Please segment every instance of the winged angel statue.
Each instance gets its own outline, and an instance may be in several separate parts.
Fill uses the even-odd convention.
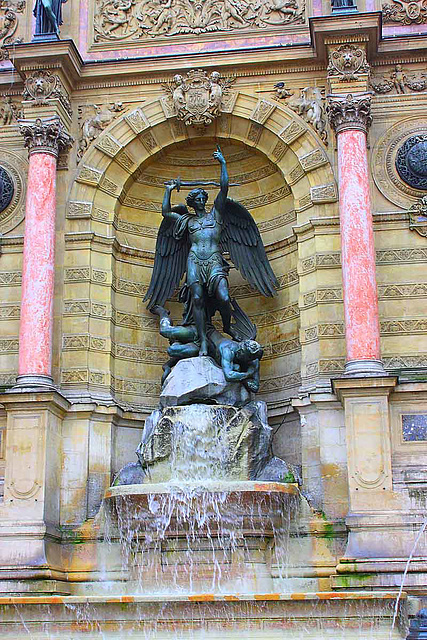
[[[157,239],[153,272],[145,300],[149,300],[148,308],[155,313],[175,291],[186,271],[186,281],[180,292],[180,301],[185,303],[184,324],[194,324],[197,335],[200,355],[208,355],[208,342],[207,329],[214,314],[219,311],[222,318],[223,330],[234,338],[240,339],[233,331],[232,317],[237,305],[231,303],[227,278],[230,266],[221,254],[228,252],[232,261],[249,283],[265,296],[275,296],[278,282],[269,264],[258,228],[249,211],[241,204],[227,197],[229,181],[225,158],[218,146],[213,156],[221,164],[220,190],[210,211],[206,210],[208,195],[204,189],[199,187],[190,191],[186,199],[187,206],[182,204],[171,207],[171,192],[183,184],[179,179],[167,183],[162,205],[163,220],[160,226]],[[204,184],[199,181],[191,184]]]

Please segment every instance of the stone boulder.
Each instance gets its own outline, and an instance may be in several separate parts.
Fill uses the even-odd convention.
[[[180,360],[171,371],[164,384],[160,397],[160,408],[198,403],[219,404],[240,407],[251,401],[252,395],[241,382],[232,383],[227,382],[222,370],[213,359],[207,356]]]

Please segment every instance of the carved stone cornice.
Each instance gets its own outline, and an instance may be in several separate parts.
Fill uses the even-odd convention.
[[[371,93],[356,94],[338,95],[333,94],[328,96],[328,102],[327,111],[331,127],[334,129],[337,135],[341,132],[347,130],[361,130],[366,133],[369,127],[372,123],[371,106]]]
[[[66,131],[59,117],[54,117],[42,120],[38,117],[35,121],[23,120],[19,121],[21,135],[23,135],[25,142],[25,146],[29,151],[29,156],[33,153],[48,153],[58,157],[59,153],[68,149],[73,144],[74,140]]]

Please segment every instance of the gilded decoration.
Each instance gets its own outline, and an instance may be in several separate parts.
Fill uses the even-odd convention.
[[[264,29],[268,27],[281,27],[285,25],[303,23],[305,19],[305,0],[268,0],[264,3],[257,0],[207,0],[195,2],[191,0],[117,0],[96,0],[94,18],[95,41],[121,41],[126,40],[135,41],[152,38],[162,35],[168,37],[184,34],[198,34],[216,32],[228,32],[247,28]]]
[[[234,79],[222,79],[218,71],[214,71],[208,76],[204,70],[190,70],[185,77],[177,73],[171,82],[163,85],[167,93],[170,107],[170,114],[175,115],[178,120],[182,121],[187,125],[193,125],[197,127],[205,127],[212,123],[214,119],[221,115],[224,100]]]
[[[9,59],[9,52],[4,47],[14,44],[22,43],[24,39],[15,37],[19,22],[18,15],[24,12],[26,4],[25,0],[0,0],[0,62]]]
[[[410,204],[418,200],[422,194],[420,190],[403,181],[396,168],[396,159],[399,150],[409,138],[427,135],[427,119],[418,117],[402,121],[389,128],[376,143],[373,150],[371,164],[372,175],[376,185],[386,199],[406,210]]]
[[[352,44],[343,44],[332,51],[329,57],[329,62],[327,70],[328,77],[333,77],[342,82],[351,82],[357,80],[361,74],[369,74],[370,68],[366,58],[365,50],[360,47]]]
[[[0,233],[4,234],[10,231],[18,225],[24,219],[25,211],[25,179],[28,169],[28,165],[25,159],[1,147],[0,155]],[[11,284],[7,280],[4,284]]]
[[[404,25],[427,23],[427,4],[425,0],[393,0],[392,2],[383,4],[382,11],[383,21],[386,23],[398,23]]]
[[[403,68],[402,64],[396,64],[393,71],[387,76],[378,76],[371,78],[371,86],[375,93],[380,94],[394,93],[395,94],[407,94],[413,92],[422,92],[427,90],[427,74],[422,72],[414,73],[415,72],[409,73]]]

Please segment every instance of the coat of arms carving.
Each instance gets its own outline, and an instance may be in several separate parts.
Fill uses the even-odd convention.
[[[169,95],[169,100],[172,114],[187,125],[193,125],[197,127],[206,127],[226,109],[225,98],[234,79],[222,79],[218,71],[213,71],[208,77],[207,72],[200,70],[192,70],[184,77],[178,74],[174,76],[172,82],[164,85]]]

